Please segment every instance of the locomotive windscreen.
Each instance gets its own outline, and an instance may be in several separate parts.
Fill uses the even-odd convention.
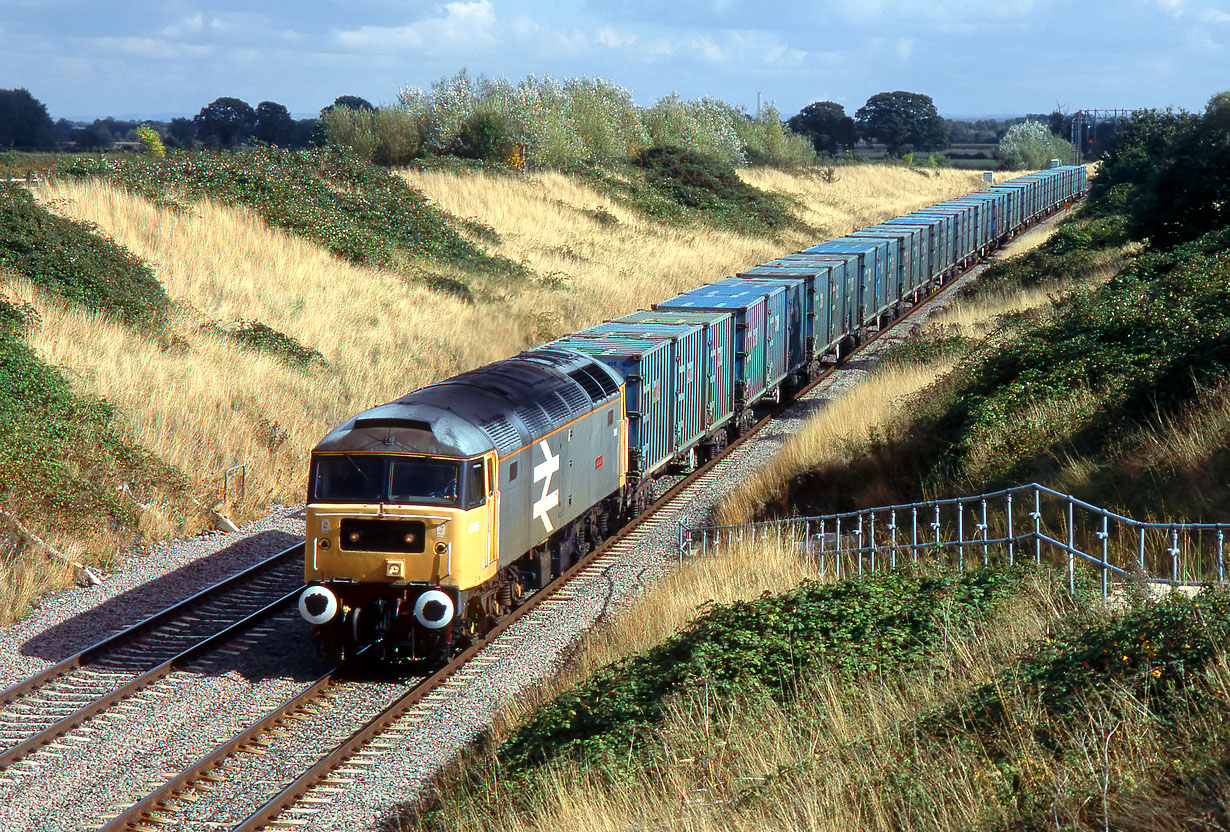
[[[461,495],[461,463],[451,460],[416,457],[352,454],[318,456],[313,463],[313,500],[335,502],[404,503],[458,506]]]

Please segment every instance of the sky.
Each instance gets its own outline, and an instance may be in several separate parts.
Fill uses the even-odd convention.
[[[457,0],[443,3],[402,0],[0,0],[0,89],[27,88],[58,119],[191,116],[219,96],[283,103],[298,117],[313,116],[340,95],[358,95],[378,105],[395,103],[403,87],[423,88],[460,71],[515,80],[528,76],[601,77],[627,88],[642,106],[674,91],[686,99],[710,95],[755,113],[759,102],[772,102],[786,118],[814,100],[836,100],[851,114],[878,91],[906,90],[930,95],[942,115],[971,117],[1089,109],[1168,107],[1201,110],[1212,94],[1230,87],[1230,0],[814,0]]]

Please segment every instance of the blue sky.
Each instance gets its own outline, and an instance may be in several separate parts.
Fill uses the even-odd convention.
[[[313,115],[339,95],[360,95],[378,104],[394,102],[403,86],[424,87],[465,67],[472,73],[516,79],[529,75],[602,77],[627,87],[643,105],[673,91],[685,97],[714,96],[755,111],[758,93],[788,117],[813,100],[837,100],[851,113],[876,92],[901,89],[929,94],[942,114],[973,115],[1142,106],[1200,109],[1213,93],[1230,87],[1230,0],[824,0],[808,3],[779,0],[458,0],[444,3],[359,0],[244,2],[237,0],[93,0],[0,0],[0,88],[24,87],[46,104],[53,119],[192,113],[219,96],[283,103],[295,114]]]

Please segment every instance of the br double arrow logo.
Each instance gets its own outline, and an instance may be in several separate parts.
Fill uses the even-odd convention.
[[[547,532],[553,531],[553,525],[547,512],[559,505],[559,489],[551,490],[553,475],[560,470],[559,456],[551,451],[548,442],[544,439],[537,444],[544,457],[544,461],[534,465],[534,484],[542,482],[541,497],[532,505],[532,518],[541,518]]]

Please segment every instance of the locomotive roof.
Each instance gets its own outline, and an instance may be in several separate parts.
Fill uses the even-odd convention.
[[[502,456],[529,444],[617,396],[623,380],[617,372],[589,356],[572,349],[553,347],[532,350],[423,388],[359,414],[332,430],[316,447],[315,451],[409,453],[461,458],[477,456],[495,449]]]

